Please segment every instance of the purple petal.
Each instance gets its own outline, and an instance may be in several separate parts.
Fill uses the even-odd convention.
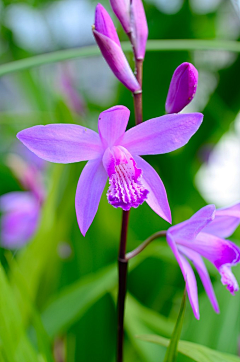
[[[232,266],[236,264],[240,261],[240,250],[238,246],[228,240],[226,240],[204,232],[200,232],[194,240],[189,241],[185,239],[180,240],[178,237],[177,244],[185,246],[195,251],[212,262],[218,270],[222,265],[227,264]]]
[[[132,0],[131,3],[130,9],[131,23],[132,32],[131,37],[133,45],[135,55],[137,59],[144,59],[145,56],[146,46],[148,35],[148,27],[145,13],[143,5],[142,0]]]
[[[38,225],[40,212],[40,207],[38,202],[33,195],[31,198],[28,192],[27,195],[17,195],[21,192],[17,193],[10,193],[15,195],[12,195],[8,198],[11,204],[7,212],[2,216],[1,221],[1,238],[3,247],[10,249],[18,248],[22,246],[29,241],[30,238],[32,237],[36,230]],[[15,202],[12,201],[15,196]],[[23,191],[22,194],[26,194]]]
[[[234,295],[236,291],[240,290],[239,289],[239,286],[237,281],[231,270],[231,267],[228,265],[222,265],[219,269],[220,274],[221,276],[221,280],[222,284],[227,286],[227,288],[230,292],[230,293]]]
[[[107,180],[108,176],[102,164],[102,158],[96,160],[92,160],[87,163],[82,172],[79,180],[76,192],[75,200],[75,204],[78,223],[81,232],[84,237],[93,220],[96,214],[101,197],[103,191]]]
[[[199,275],[210,301],[214,309],[218,314],[219,312],[219,308],[218,304],[210,278],[206,267],[200,255],[193,251],[187,248],[180,246],[179,245],[179,250],[190,259],[193,263]]]
[[[168,232],[172,234],[173,235],[175,240],[178,242],[182,240],[189,240],[191,241],[196,238],[196,237],[199,233],[208,223],[212,222],[213,219],[215,214],[215,206],[213,205],[207,205],[194,214],[190,219],[176,225],[168,229]]]
[[[126,34],[130,33],[131,32],[130,17],[130,0],[110,0],[110,3],[112,8],[114,12],[121,24]]]
[[[199,313],[198,296],[197,285],[195,276],[193,271],[190,265],[183,255],[180,254],[175,243],[173,238],[172,238],[171,234],[167,233],[167,241],[173,252],[181,269],[186,285],[187,290],[190,303],[194,313],[194,315],[198,320],[200,317]]]
[[[146,201],[151,208],[161,217],[170,223],[171,223],[171,213],[169,205],[165,188],[162,181],[157,173],[152,166],[151,166],[144,160],[140,157],[136,156],[134,158],[136,162],[138,167],[143,171],[142,179],[142,183],[149,192],[148,196]]]
[[[224,238],[231,236],[240,223],[240,203],[237,204],[230,207],[216,210],[215,219],[205,227],[203,231],[206,233],[209,233],[219,237]]]
[[[134,75],[124,54],[120,46],[116,44],[113,40],[95,30],[94,29],[93,33],[97,43],[102,53],[102,54],[112,71],[119,80],[121,82],[131,91],[134,92],[141,89],[141,88]]]
[[[191,113],[193,114],[166,115],[149,120],[132,128],[126,132],[121,143],[133,156],[136,155],[161,154],[173,151],[181,147],[187,143],[192,136],[198,129],[202,122],[204,116],[200,113]]]
[[[36,126],[23,130],[17,134],[17,138],[27,147],[39,157],[51,162],[60,163],[70,163],[99,158],[103,151],[99,135],[95,132],[87,128],[78,125],[70,124],[50,124],[45,126]]]
[[[185,62],[178,66],[174,72],[171,81],[169,88],[165,107],[167,113],[177,113],[181,111],[186,105],[190,103],[196,93],[198,80],[198,72],[196,68],[190,63]]]
[[[104,7],[99,3],[96,7],[95,14],[95,22],[94,27],[95,25],[95,30],[101,34],[102,34],[114,41],[114,42],[120,46],[121,46],[114,24],[110,16]]]
[[[130,113],[129,109],[123,106],[115,106],[101,113],[99,117],[98,124],[99,135],[100,135],[102,142],[105,147],[109,146],[109,147],[113,146],[118,139],[123,135],[126,129]]]

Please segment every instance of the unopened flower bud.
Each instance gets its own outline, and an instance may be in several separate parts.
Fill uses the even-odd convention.
[[[167,113],[178,113],[186,106],[191,102],[195,95],[197,89],[198,77],[198,72],[196,68],[190,63],[184,62],[176,68],[173,74],[170,84],[166,101],[165,108]]]
[[[144,59],[145,56],[146,46],[148,35],[148,27],[145,13],[144,8],[142,2],[142,0],[131,0],[130,8],[131,26],[131,39],[133,46],[136,59]]]
[[[113,11],[117,17],[121,24],[126,34],[128,34],[131,32],[130,15],[130,0],[110,0],[111,8],[112,6]]]
[[[101,51],[103,56],[111,69],[115,75],[129,90],[133,92],[141,90],[141,88],[131,69],[125,56],[122,50],[121,46],[116,30],[112,21],[109,15],[105,9],[101,4],[98,4],[96,8],[95,17],[95,23],[93,29],[93,33],[97,43]]]

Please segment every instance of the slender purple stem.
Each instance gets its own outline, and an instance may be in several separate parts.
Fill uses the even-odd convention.
[[[127,274],[127,270],[128,262],[125,258],[126,251],[127,233],[129,217],[129,211],[123,211],[122,220],[122,224],[120,244],[119,250],[118,261],[118,273],[119,279],[118,302],[118,321],[117,344],[117,362],[123,362],[123,352],[124,330],[124,314],[125,300],[126,292]]]

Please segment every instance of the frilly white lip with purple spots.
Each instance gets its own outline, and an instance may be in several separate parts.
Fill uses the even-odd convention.
[[[195,317],[199,319],[199,313],[198,296],[196,280],[194,273],[186,257],[191,260],[197,271],[215,311],[219,313],[219,308],[208,272],[203,261],[202,256],[211,261],[218,270],[221,276],[221,281],[233,295],[239,288],[238,284],[230,268],[240,262],[240,248],[230,241],[225,239],[231,235],[240,223],[240,203],[230,207],[216,210],[214,205],[209,205],[202,208],[188,220],[169,228],[167,232],[167,240],[178,262],[183,274],[186,284],[189,298]]]
[[[162,218],[171,223],[171,214],[164,185],[155,170],[139,156],[167,153],[177,149],[186,144],[202,123],[203,115],[199,113],[166,115],[149,120],[126,131],[130,112],[125,106],[115,106],[101,113],[99,117],[98,126],[99,134],[82,126],[73,124],[52,124],[45,126],[35,126],[19,132],[17,136],[20,141],[39,157],[48,161],[58,163],[69,163],[89,160],[82,172],[78,183],[75,202],[77,217],[81,233],[85,235],[95,216],[108,176],[110,184],[107,196],[109,203],[116,207],[120,207],[124,210],[128,210],[132,207],[136,207],[146,201],[151,208]]]

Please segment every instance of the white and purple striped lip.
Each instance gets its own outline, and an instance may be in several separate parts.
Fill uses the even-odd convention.
[[[110,185],[107,193],[107,197],[108,201],[112,206],[116,207],[120,207],[124,210],[127,211],[132,207],[136,208],[140,205],[147,199],[147,195],[149,192],[143,185],[141,181],[142,177],[142,170],[136,167],[136,163],[133,158],[131,154],[123,147],[119,146],[113,146],[105,151],[103,158],[103,164],[108,174],[109,178],[109,183]]]

